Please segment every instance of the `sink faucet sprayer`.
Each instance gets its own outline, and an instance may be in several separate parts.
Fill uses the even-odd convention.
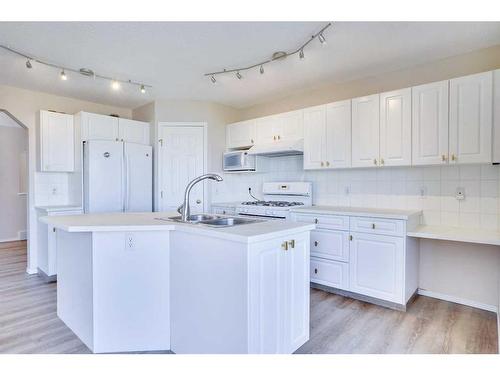
[[[184,201],[182,205],[178,207],[177,211],[181,214],[181,221],[188,221],[190,214],[190,207],[189,200],[190,192],[194,185],[203,180],[208,179],[214,180],[218,182],[222,181],[224,179],[220,175],[214,174],[206,174],[195,178],[189,182],[185,190],[184,197]]]

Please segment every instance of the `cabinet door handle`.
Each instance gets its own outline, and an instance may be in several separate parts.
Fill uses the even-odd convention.
[[[278,134],[277,139],[280,140],[280,135],[279,136]]]
[[[321,164],[321,167],[324,167],[324,162],[322,160],[320,164]]]
[[[445,162],[447,161],[447,158],[445,154],[442,154],[441,157],[442,161]]]
[[[452,153],[451,158],[452,161],[457,161],[457,158],[454,153],[453,155]]]
[[[315,275],[316,274],[318,273],[318,269],[316,267],[314,270]]]
[[[377,165],[377,159],[374,159],[373,161],[374,165]]]
[[[115,138],[116,141],[119,141],[119,138]]]
[[[273,140],[276,140],[276,136],[273,136]]]
[[[51,230],[54,232],[56,232],[56,228],[55,227]]]
[[[319,224],[317,223],[319,222],[317,218],[315,218],[314,221],[315,224]]]
[[[352,241],[353,240],[353,236],[351,235],[349,235],[349,241]]]
[[[318,241],[314,241],[314,246],[317,247],[319,243]]]
[[[252,145],[254,142],[254,140],[252,138],[251,141]]]
[[[289,241],[288,242],[289,245],[292,249],[295,248],[295,240],[293,239]]]
[[[287,251],[288,249],[288,241],[284,241],[281,246],[283,250]]]
[[[385,164],[385,162],[383,158],[380,159],[380,164],[383,165]]]
[[[330,166],[330,165],[329,161],[326,161],[326,166]]]
[[[375,223],[371,223],[373,224],[371,225],[372,229],[375,229],[376,227]]]

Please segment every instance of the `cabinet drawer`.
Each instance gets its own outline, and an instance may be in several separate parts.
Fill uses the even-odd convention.
[[[349,290],[349,267],[347,263],[311,257],[310,266],[310,274],[311,282],[336,288],[345,290]]]
[[[317,229],[330,229],[345,230],[349,230],[349,216],[333,215],[324,215],[302,214],[294,214],[297,222],[311,223],[316,224]]]
[[[386,219],[363,217],[350,217],[350,232],[359,232],[368,233],[389,235],[398,236],[405,236],[405,226],[403,220],[398,220]]]
[[[311,238],[310,247],[312,256],[334,260],[343,261],[348,261],[349,253],[349,232],[328,230],[315,230],[311,232]]]

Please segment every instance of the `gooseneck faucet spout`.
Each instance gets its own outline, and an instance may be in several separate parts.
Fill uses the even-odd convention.
[[[177,211],[181,214],[181,220],[187,222],[189,218],[190,214],[190,206],[189,201],[191,189],[199,182],[208,179],[214,180],[218,182],[223,181],[223,178],[219,175],[210,173],[197,177],[189,182],[185,190],[184,197],[184,201],[182,205],[178,207]]]

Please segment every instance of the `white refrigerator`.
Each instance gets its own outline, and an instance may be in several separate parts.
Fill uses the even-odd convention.
[[[84,196],[84,213],[113,212],[152,212],[152,146],[115,141],[93,140],[84,142],[84,169],[83,174]]]

